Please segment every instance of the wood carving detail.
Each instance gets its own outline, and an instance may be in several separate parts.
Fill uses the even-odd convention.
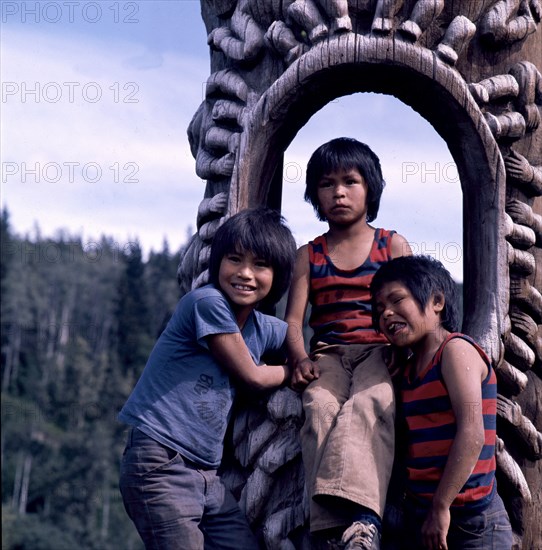
[[[185,292],[206,282],[210,244],[222,220],[245,207],[271,201],[273,173],[293,136],[318,109],[339,95],[361,91],[392,93],[416,109],[431,122],[447,142],[458,166],[466,201],[465,252],[465,328],[483,343],[494,361],[499,383],[498,469],[503,495],[511,516],[518,548],[542,547],[542,542],[526,521],[542,523],[541,411],[532,402],[541,391],[542,357],[542,75],[541,1],[537,0],[458,1],[434,0],[201,0],[211,54],[211,70],[204,99],[190,124],[188,135],[197,175],[207,182],[198,212],[197,229],[179,265],[179,283]],[[234,446],[226,476],[266,548],[309,548],[304,527],[308,509],[303,490],[303,475],[297,431],[303,419],[298,394],[280,389],[265,403],[254,404],[237,415],[233,430]],[[366,76],[357,90],[340,79],[346,71]],[[469,236],[476,231],[484,245]],[[332,76],[337,90],[325,83]]]

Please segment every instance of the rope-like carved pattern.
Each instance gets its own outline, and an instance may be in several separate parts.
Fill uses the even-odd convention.
[[[250,92],[245,82],[237,72],[231,69],[227,69],[211,74],[206,85],[206,97],[191,121],[188,132],[192,152],[196,160],[196,174],[201,178],[207,180],[206,196],[199,205],[197,219],[197,231],[188,244],[178,269],[178,279],[182,291],[186,292],[207,283],[209,279],[208,266],[211,243],[216,232],[225,220],[232,174],[239,147],[240,137],[244,127],[246,104]]]
[[[510,147],[510,143],[517,141],[538,128],[540,121],[538,105],[542,103],[541,75],[533,64],[522,62],[513,66],[507,75],[501,75],[470,85],[471,93],[485,110],[486,120],[503,153],[508,181],[506,210],[503,216],[507,242],[510,283],[510,302],[503,333],[504,358],[496,370],[499,381],[498,417],[504,422],[516,441],[521,440],[527,456],[531,461],[542,458],[542,435],[524,414],[519,405],[508,398],[517,395],[527,388],[528,378],[525,373],[542,362],[542,343],[538,335],[538,326],[542,321],[542,295],[528,282],[536,268],[534,250],[542,246],[542,218],[534,213],[531,205],[534,197],[542,195],[542,168],[533,165],[523,156]],[[530,501],[531,495],[523,473],[511,455],[504,436],[497,445],[497,460],[499,468],[522,501],[526,503]],[[492,102],[509,98],[509,108],[503,112],[501,108],[492,113]]]

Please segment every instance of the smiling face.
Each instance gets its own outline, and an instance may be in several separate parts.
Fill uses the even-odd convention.
[[[256,257],[252,252],[241,251],[239,252],[231,252],[224,255],[220,264],[218,279],[220,288],[229,300],[237,317],[238,324],[242,326],[250,313],[270,292],[273,281],[273,269],[266,260]]]
[[[445,302],[441,295],[433,295],[423,310],[408,289],[402,282],[385,282],[375,296],[376,309],[380,330],[392,344],[401,347],[408,347],[412,348],[421,345],[428,336],[433,335],[440,330],[441,321],[440,316]]]
[[[317,194],[319,209],[322,215],[330,224],[349,225],[361,220],[365,222],[367,215],[367,186],[363,177],[355,167],[346,170],[342,169],[322,176],[317,185]]]

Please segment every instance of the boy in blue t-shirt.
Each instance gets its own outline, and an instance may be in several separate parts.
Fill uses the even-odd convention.
[[[141,377],[119,415],[119,419],[131,426],[121,465],[120,487],[125,507],[147,548],[165,550],[187,548],[195,550],[210,547],[236,550],[258,548],[258,544],[233,496],[223,484],[217,473],[222,457],[225,433],[230,417],[237,382],[261,390],[278,387],[289,380],[290,371],[286,365],[260,365],[262,355],[282,349],[288,327],[283,321],[255,310],[259,306],[276,304],[289,285],[296,251],[295,240],[278,212],[265,208],[243,211],[227,220],[218,230],[213,240],[209,264],[210,284],[187,293],[179,302],[166,328],[157,341]]]

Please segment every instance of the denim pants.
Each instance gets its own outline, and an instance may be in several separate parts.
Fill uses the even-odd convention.
[[[315,531],[345,526],[351,524],[351,517],[345,517],[345,508],[335,505],[336,497],[369,509],[382,517],[393,464],[395,439],[394,433],[395,401],[393,386],[383,356],[386,346],[381,344],[367,344],[331,345],[319,344],[312,355],[320,369],[320,377],[308,385],[303,394],[305,421],[301,431],[302,452],[308,494],[310,498],[310,531]]]
[[[511,550],[513,542],[513,537],[509,518],[501,498],[496,492],[489,506],[481,512],[469,515],[464,513],[459,514],[452,512],[450,528],[447,537],[448,550]],[[421,541],[421,528],[428,512],[419,508],[408,499],[405,508],[403,545],[401,550],[419,550],[423,549]]]
[[[184,458],[177,452],[157,442],[133,427],[129,432],[127,444],[122,458],[119,484],[125,508],[144,542],[147,550],[199,550],[238,549],[255,550],[259,548],[257,541],[231,492],[225,487],[216,470],[203,469]]]

